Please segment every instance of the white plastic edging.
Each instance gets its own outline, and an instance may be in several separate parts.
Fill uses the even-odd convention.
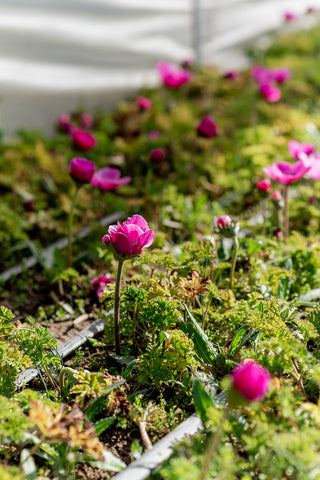
[[[102,319],[98,319],[89,326],[84,329],[77,334],[69,340],[57,347],[58,352],[62,358],[64,358],[86,343],[87,339],[95,337],[99,333],[103,332],[106,321]],[[36,368],[32,367],[20,373],[16,382],[16,387],[20,388],[38,376],[39,372]]]
[[[112,480],[146,480],[152,472],[166,460],[168,459],[172,452],[174,444],[182,440],[186,436],[192,436],[203,428],[200,418],[195,414],[193,414],[179,425],[172,431],[154,445],[152,449],[146,452],[137,460],[128,465],[128,467],[113,477]]]

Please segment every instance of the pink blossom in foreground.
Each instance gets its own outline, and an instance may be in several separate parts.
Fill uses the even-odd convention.
[[[113,190],[117,188],[130,182],[132,178],[128,176],[121,178],[121,173],[119,169],[114,167],[106,167],[99,170],[94,173],[91,179],[91,184],[96,187],[100,188],[104,190]]]
[[[82,151],[87,151],[92,148],[96,145],[96,140],[92,134],[79,128],[76,128],[72,130],[71,134],[73,143],[76,147]]]
[[[92,290],[94,290],[95,291],[98,298],[99,298],[102,296],[104,289],[107,284],[111,283],[111,279],[102,275],[98,275],[100,276],[89,281],[92,285]]]
[[[188,71],[170,63],[162,61],[157,64],[157,69],[162,81],[164,85],[170,88],[177,88],[189,82],[192,78],[192,72]]]
[[[157,164],[162,163],[162,162],[164,159],[164,151],[160,148],[159,148],[151,151],[150,156],[149,155],[150,160],[153,164]]]
[[[259,190],[264,193],[268,193],[271,188],[271,183],[269,179],[267,179],[260,181],[257,185],[258,190]]]
[[[79,115],[79,121],[83,128],[89,129],[93,127],[94,123],[94,121],[92,115],[88,113],[84,112]]]
[[[294,140],[290,140],[288,143],[288,149],[290,153],[293,158],[298,159],[300,158],[301,153],[303,153],[308,156],[315,151],[315,145],[307,143],[300,143]]]
[[[115,253],[124,256],[138,255],[141,254],[143,248],[148,247],[151,245],[154,239],[154,234],[153,230],[149,228],[147,221],[141,215],[134,215],[133,217],[129,217],[122,225],[118,222],[118,224],[109,226],[107,234],[103,236],[102,241]]]
[[[264,173],[265,173],[273,179],[278,181],[283,184],[289,184],[300,179],[310,170],[311,166],[306,164],[301,160],[299,160],[293,164],[286,162],[278,162],[263,168]]]
[[[197,126],[196,128],[197,134],[201,137],[205,138],[210,139],[214,138],[217,134],[217,126],[213,119],[209,116],[205,116]]]
[[[271,83],[263,83],[259,85],[259,91],[265,99],[269,102],[276,102],[281,98],[281,94],[280,90]]]
[[[148,110],[152,108],[152,101],[149,99],[145,97],[139,96],[136,101],[137,104],[141,110]]]
[[[69,165],[69,167],[70,175],[76,180],[83,182],[90,182],[94,173],[96,168],[95,164],[85,158],[81,158],[77,157],[72,159]]]
[[[250,360],[248,361],[243,361],[231,372],[232,385],[233,389],[239,392],[246,399],[250,401],[258,401],[263,399],[269,390],[271,381],[271,377],[268,371],[256,361]]]

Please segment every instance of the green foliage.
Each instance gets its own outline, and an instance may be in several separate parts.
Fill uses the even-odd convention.
[[[22,410],[15,401],[11,400],[3,396],[0,396],[0,430],[1,444],[0,450],[1,454],[5,454],[5,450],[4,446],[7,445],[17,444],[25,442],[28,430],[32,427],[32,423],[24,414]]]
[[[47,367],[53,367],[57,370],[61,365],[61,359],[57,350],[57,341],[48,328],[43,327],[30,320],[30,328],[20,328],[15,331],[15,338],[17,339],[19,346],[26,355],[30,358],[32,362],[37,368],[44,369]]]
[[[223,316],[225,321],[233,325],[233,327],[239,327],[243,322],[248,323],[250,327],[261,332],[261,339],[282,338],[288,338],[292,335],[283,319],[282,310],[284,303],[276,297],[272,297],[264,301],[262,296],[254,294],[249,296],[248,300],[241,300],[233,305],[232,308],[226,310]]]
[[[151,380],[157,387],[164,382],[168,382],[173,379],[177,380],[181,378],[183,372],[189,369],[194,369],[198,363],[195,358],[193,347],[193,343],[182,331],[177,329],[177,330],[164,331],[159,334],[158,342],[148,348],[146,352],[140,357],[138,365],[138,375],[139,381],[143,384],[147,384]]]
[[[0,395],[4,395],[10,398],[13,394],[15,389],[15,383],[18,372],[24,367],[28,366],[28,361],[25,355],[20,352],[19,351],[15,342],[13,334],[16,330],[17,326],[14,321],[14,315],[10,310],[1,305],[0,310],[0,380],[1,378],[0,387]]]
[[[179,310],[177,301],[163,297],[156,297],[151,299],[146,303],[145,303],[141,311],[140,317],[143,322],[149,326],[152,332],[152,336],[154,340],[155,333],[166,329],[175,327],[179,319],[181,314]]]

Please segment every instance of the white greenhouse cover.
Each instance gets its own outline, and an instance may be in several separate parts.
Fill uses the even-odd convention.
[[[320,7],[320,0],[104,0],[0,0],[0,127],[8,137],[18,128],[36,128],[48,133],[52,132],[56,119],[61,113],[83,108],[91,112],[98,108],[109,108],[142,85],[153,85],[159,81],[154,67],[160,59],[177,63],[195,57],[202,63],[215,65],[224,70],[241,67],[246,64],[245,47],[267,32],[282,27],[290,29],[309,26],[317,16],[305,16],[294,22],[284,25],[284,12],[289,11],[301,16],[308,7]],[[194,14],[198,5],[200,10],[198,15]],[[198,38],[198,48],[194,47]]]

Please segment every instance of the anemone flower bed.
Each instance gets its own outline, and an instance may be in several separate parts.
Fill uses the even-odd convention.
[[[63,113],[57,122],[57,134],[49,139],[36,132],[21,132],[16,144],[1,144],[0,258],[3,272],[32,255],[40,262],[12,277],[2,276],[0,294],[0,459],[0,477],[6,480],[109,479],[134,460],[196,411],[204,429],[176,446],[174,455],[151,474],[154,480],[223,479],[320,479],[319,447],[320,443],[319,403],[320,383],[320,238],[319,225],[320,133],[319,103],[320,81],[318,62],[319,29],[279,37],[266,51],[252,50],[252,68],[223,75],[211,67],[176,66],[162,62],[157,66],[162,86],[143,90],[133,100],[121,103],[113,113]],[[62,358],[63,342],[96,321],[105,327],[70,355]],[[25,385],[21,373],[31,367],[38,374]],[[63,249],[48,248],[64,237]],[[110,214],[110,221],[103,225],[100,221]]]

